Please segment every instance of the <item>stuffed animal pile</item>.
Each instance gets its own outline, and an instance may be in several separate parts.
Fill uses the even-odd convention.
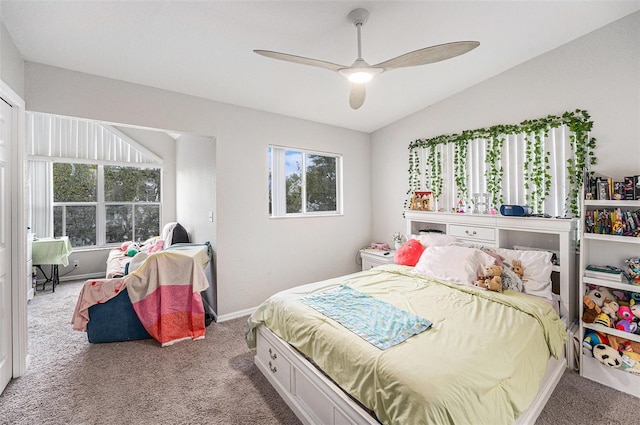
[[[606,327],[629,333],[640,334],[640,292],[618,291],[612,291],[604,287],[592,287],[583,298],[583,314],[582,319],[584,323],[594,323]],[[611,367],[623,369],[629,372],[640,375],[640,343],[594,331],[588,331],[583,340],[583,349],[591,351],[594,357],[602,363]]]
[[[503,267],[496,265],[490,265],[483,268],[482,273],[478,278],[478,279],[475,283],[476,286],[484,288],[493,291],[498,292],[502,292],[502,280],[501,275],[503,271]]]

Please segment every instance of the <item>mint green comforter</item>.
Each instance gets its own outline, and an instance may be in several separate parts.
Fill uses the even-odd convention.
[[[344,390],[374,412],[383,424],[414,425],[423,424],[494,425],[511,423],[533,402],[550,355],[556,357],[562,354],[567,336],[563,324],[549,303],[543,300],[513,291],[498,293],[426,278],[414,273],[410,267],[387,265],[367,271],[295,288],[278,293],[259,306],[248,320],[246,337],[249,347],[255,346],[255,330],[261,323],[312,360]],[[380,350],[320,313],[298,301],[300,297],[340,285],[345,284],[433,322],[432,328],[386,350]]]

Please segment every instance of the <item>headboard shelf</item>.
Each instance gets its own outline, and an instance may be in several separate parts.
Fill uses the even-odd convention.
[[[422,228],[436,228],[459,239],[484,245],[505,248],[524,247],[547,250],[556,253],[557,263],[552,270],[558,273],[557,277],[560,301],[560,312],[566,324],[570,325],[577,316],[576,246],[577,234],[577,219],[563,219],[532,217],[509,217],[497,215],[415,211],[406,209],[405,214],[407,235],[416,234]]]

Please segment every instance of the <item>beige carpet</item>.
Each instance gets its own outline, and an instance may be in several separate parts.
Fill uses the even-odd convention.
[[[246,317],[209,326],[205,340],[180,342],[171,347],[161,348],[152,340],[102,344],[89,344],[84,333],[72,331],[69,322],[81,284],[69,282],[58,286],[55,293],[41,292],[29,303],[29,351],[31,355],[31,365],[26,375],[11,382],[0,397],[0,424],[186,424],[263,425],[296,424],[300,423],[253,364],[253,352],[245,346],[243,334]],[[584,379],[568,370],[535,425],[592,424],[640,424],[640,414],[633,411],[640,406],[640,400]]]

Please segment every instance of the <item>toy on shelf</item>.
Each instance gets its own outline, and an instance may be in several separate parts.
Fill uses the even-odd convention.
[[[588,286],[587,293],[583,297],[583,312],[582,319],[583,323],[591,323],[629,333],[640,334],[640,302],[637,301],[639,293],[618,290],[612,291],[604,287],[600,287]]]
[[[608,366],[615,368],[620,368],[622,365],[622,355],[616,350],[608,345],[604,344],[598,344],[593,347],[593,354],[596,359],[602,363]]]
[[[595,319],[601,312],[601,308],[595,303],[591,297],[585,295],[583,298],[584,310],[582,320],[585,323],[593,323]]]

